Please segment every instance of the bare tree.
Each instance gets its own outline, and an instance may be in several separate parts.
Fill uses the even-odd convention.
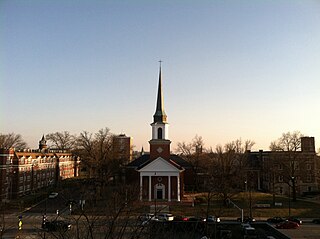
[[[97,133],[93,134],[86,131],[81,133],[77,140],[77,148],[76,153],[81,159],[82,164],[89,169],[89,176],[99,179],[104,183],[109,181],[110,179],[119,168],[119,162],[113,156],[112,138],[113,136],[108,128],[103,128],[105,129],[100,129]]]
[[[10,148],[23,149],[27,147],[27,146],[26,142],[21,138],[23,137],[19,134],[11,133],[7,134],[0,134],[0,148]]]
[[[51,133],[46,135],[46,139],[51,143],[51,146],[57,149],[66,150],[71,150],[74,148],[76,141],[76,137],[68,132],[69,131],[62,131],[64,132],[59,132]]]
[[[191,166],[193,172],[194,178],[194,188],[197,192],[199,189],[199,173],[204,170],[202,169],[204,158],[206,157],[204,145],[204,142],[201,136],[196,135],[190,143],[180,142],[177,145],[178,148],[176,149],[177,153],[181,155]]]
[[[217,145],[215,152],[211,153],[210,158],[210,162],[207,167],[208,171],[208,176],[211,182],[208,184],[210,191],[216,191],[223,200],[226,204],[227,199],[238,193],[243,190],[242,186],[246,176],[246,172],[245,172],[247,164],[246,163],[247,156],[246,153],[248,149],[249,151],[254,144],[253,140],[247,140],[243,143],[241,139],[239,139],[226,144],[223,148],[221,145]]]
[[[271,164],[276,165],[280,165],[281,170],[278,176],[284,177],[282,178],[288,185],[292,190],[292,195],[293,201],[296,201],[296,180],[297,180],[301,148],[301,138],[303,136],[299,131],[290,132],[284,133],[282,135],[278,140],[271,142],[270,146],[270,150],[274,152],[271,154],[272,160]]]

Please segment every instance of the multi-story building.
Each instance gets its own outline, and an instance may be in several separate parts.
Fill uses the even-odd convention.
[[[284,194],[288,195],[294,186],[296,194],[301,195],[311,193],[319,192],[319,175],[320,157],[316,155],[314,137],[301,137],[301,150],[297,151],[266,151],[260,150],[257,152],[249,152],[249,169],[251,164],[254,165],[258,165],[259,171],[257,171],[259,176],[255,178],[254,183],[256,185],[260,186],[255,188],[269,192],[273,192],[277,194]]]
[[[34,150],[28,149],[18,151],[12,148],[8,149],[0,149],[0,193],[1,191],[0,200],[9,200],[47,186],[56,184],[60,180],[77,176],[78,174],[78,169],[79,159],[70,152],[58,150],[50,149],[47,147],[44,135],[39,142],[39,149]]]
[[[132,161],[133,154],[132,149],[132,138],[123,134],[119,134],[121,135],[115,135],[113,138],[113,148],[114,158],[119,160],[121,161],[123,165],[128,163]]]

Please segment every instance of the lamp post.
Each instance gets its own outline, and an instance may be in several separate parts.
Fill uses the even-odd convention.
[[[32,162],[31,169],[31,194],[33,192],[34,186],[34,162]]]
[[[290,183],[289,185],[289,203],[288,201],[289,205],[289,213],[288,211],[289,214],[289,218],[291,215],[291,196],[290,187]]]
[[[291,187],[290,182],[288,183],[289,187],[289,218],[291,215]],[[293,190],[295,190],[294,186],[295,184],[294,183],[295,177],[291,177],[290,179],[292,180],[290,180],[292,183]]]

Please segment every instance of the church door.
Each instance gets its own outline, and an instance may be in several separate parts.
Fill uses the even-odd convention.
[[[165,199],[165,188],[164,184],[160,183],[158,183],[157,185],[156,183],[155,190],[155,195],[156,199]]]

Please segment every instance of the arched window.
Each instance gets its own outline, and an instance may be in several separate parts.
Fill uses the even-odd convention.
[[[162,128],[158,128],[158,139],[162,139]]]

